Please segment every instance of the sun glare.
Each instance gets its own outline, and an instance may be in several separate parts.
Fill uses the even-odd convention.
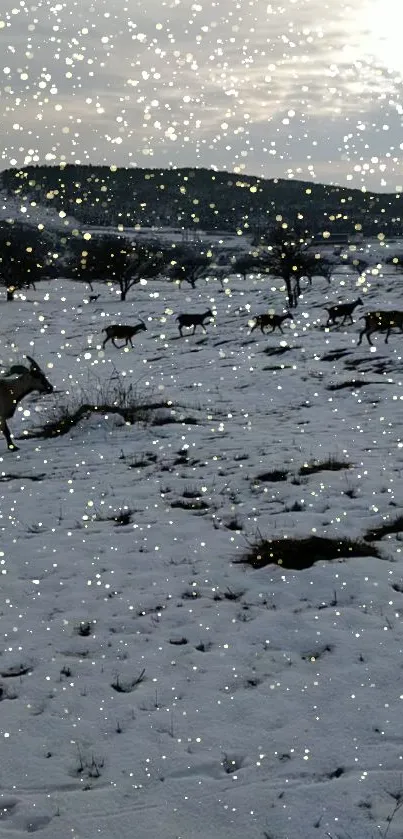
[[[364,27],[367,31],[369,40],[368,49],[376,59],[388,69],[403,73],[403,57],[400,34],[403,21],[403,8],[398,0],[369,0],[365,13]]]

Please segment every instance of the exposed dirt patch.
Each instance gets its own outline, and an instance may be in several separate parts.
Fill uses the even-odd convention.
[[[255,478],[255,481],[264,482],[276,482],[283,481],[287,480],[288,473],[283,470],[272,470],[267,472],[261,473]]]
[[[239,563],[250,565],[253,569],[261,569],[269,565],[275,564],[292,570],[302,570],[309,568],[317,562],[328,560],[337,560],[341,558],[379,556],[378,550],[372,545],[362,542],[346,539],[336,539],[313,536],[302,539],[261,539],[251,546]]]
[[[335,458],[327,458],[329,459],[319,462],[315,462],[311,464],[304,464],[299,470],[299,476],[305,476],[323,471],[338,471],[351,468],[352,464],[346,461],[339,461]]]
[[[383,524],[375,528],[368,530],[364,535],[364,540],[369,542],[381,540],[385,536],[392,534],[395,534],[403,532],[403,516],[398,516],[395,520],[388,523]]]

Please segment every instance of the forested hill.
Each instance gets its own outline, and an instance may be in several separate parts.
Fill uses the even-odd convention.
[[[68,164],[59,166],[29,166],[23,169],[9,169],[0,174],[0,186],[7,194],[16,196],[23,202],[35,201],[72,215],[83,224],[141,226],[150,225],[227,230],[263,229],[279,215],[292,224],[299,220],[303,226],[316,233],[330,228],[340,233],[352,233],[360,224],[365,235],[373,235],[382,231],[391,235],[400,235],[400,206],[403,201],[399,194],[376,193],[294,180],[266,179],[204,169],[147,169]]]

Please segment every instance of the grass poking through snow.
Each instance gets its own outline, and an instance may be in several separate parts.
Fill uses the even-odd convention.
[[[314,462],[310,464],[306,462],[299,470],[299,476],[305,476],[317,473],[323,471],[337,471],[351,468],[352,464],[346,461],[339,460],[336,458],[331,456],[325,460]]]

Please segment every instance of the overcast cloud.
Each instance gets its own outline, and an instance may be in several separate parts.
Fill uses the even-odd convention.
[[[297,177],[393,192],[403,184],[402,87],[403,61],[400,43],[403,14],[399,0],[354,0],[354,4],[321,0],[199,0],[85,0],[62,2],[3,1],[0,12],[1,78],[1,167],[60,161],[140,166],[202,166],[270,177]]]

